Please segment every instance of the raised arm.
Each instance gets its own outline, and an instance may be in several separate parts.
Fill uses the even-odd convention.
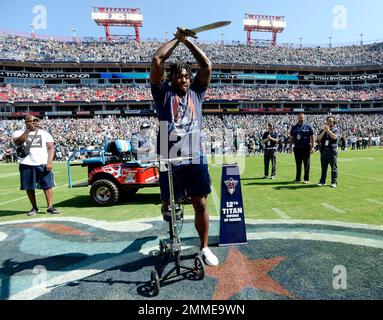
[[[178,45],[180,42],[179,40],[175,38],[161,46],[154,55],[152,59],[151,66],[150,77],[150,81],[151,83],[156,85],[160,84],[163,78],[165,69],[164,66],[165,61],[168,59],[174,50]]]
[[[13,143],[14,142],[16,146],[19,146],[23,144],[28,138],[30,131],[29,129],[26,129],[22,135],[18,137],[13,139]]]
[[[190,51],[198,63],[200,67],[200,69],[197,74],[196,78],[201,85],[205,87],[206,87],[210,84],[212,69],[212,63],[203,51],[193,43],[191,42],[187,39],[183,40],[185,41],[182,41],[185,45]],[[177,37],[178,32],[175,36]]]

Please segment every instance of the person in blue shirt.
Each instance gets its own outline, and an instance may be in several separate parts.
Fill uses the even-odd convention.
[[[140,125],[140,132],[133,134],[131,140],[132,152],[137,160],[141,160],[146,161],[153,160],[157,157],[154,156],[155,146],[152,144],[150,130],[150,124],[145,122]]]
[[[335,120],[333,116],[329,116],[324,127],[320,132],[317,139],[320,145],[321,161],[321,177],[320,181],[318,185],[321,187],[325,185],[327,176],[328,164],[331,168],[331,187],[336,189],[337,185],[338,171],[337,165],[338,151],[338,140],[340,136],[340,130],[334,125],[336,124]]]
[[[278,145],[278,134],[274,127],[272,123],[268,123],[268,130],[264,132],[262,137],[262,141],[265,145],[264,158],[264,179],[268,179],[269,177],[269,166],[271,160],[272,166],[271,178],[273,181],[276,177],[276,156]]]
[[[304,113],[299,113],[298,118],[298,123],[291,128],[290,135],[290,143],[294,143],[294,153],[296,165],[296,174],[295,183],[301,182],[302,161],[304,166],[304,183],[308,185],[310,178],[310,159],[311,153],[314,153],[315,141],[314,136],[314,132],[310,124],[305,122],[305,117]]]
[[[190,197],[195,211],[195,226],[200,238],[200,249],[198,253],[207,265],[215,266],[219,263],[217,258],[208,247],[209,214],[207,208],[207,196],[211,193],[210,180],[206,158],[203,152],[201,140],[202,116],[202,102],[211,79],[212,64],[204,52],[192,42],[181,32],[179,30],[174,34],[175,38],[161,46],[156,52],[152,59],[150,77],[151,89],[160,125],[157,142],[157,151],[162,159],[190,158],[194,160],[183,161],[173,166],[174,186],[175,196],[177,203],[186,196]],[[181,62],[171,64],[170,69],[169,80],[165,79],[165,61],[170,57],[174,50],[179,44],[183,44],[192,54],[199,65],[199,70],[192,81],[191,64]],[[170,198],[167,171],[161,171],[160,178],[161,199],[163,203],[162,210],[164,215],[168,212]]]

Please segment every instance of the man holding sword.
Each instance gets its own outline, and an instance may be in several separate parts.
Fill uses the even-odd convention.
[[[188,161],[183,161],[173,166],[175,201],[180,201],[185,195],[191,198],[195,213],[195,226],[200,238],[200,249],[199,254],[206,264],[212,266],[217,266],[219,262],[217,258],[208,247],[209,214],[207,208],[207,196],[211,193],[210,180],[206,158],[202,150],[201,137],[200,133],[202,124],[202,102],[211,78],[212,64],[203,51],[187,39],[186,34],[181,28],[174,34],[175,38],[161,46],[153,56],[150,75],[151,88],[160,124],[160,128],[157,141],[157,151],[162,159],[171,159],[180,157],[193,159]],[[199,70],[192,81],[191,65],[184,63],[175,63],[170,66],[169,80],[164,79],[165,69],[165,61],[170,57],[174,50],[179,44],[183,44],[192,54],[199,65]],[[160,173],[161,198],[163,202],[162,211],[165,216],[168,212],[170,198],[167,171]]]

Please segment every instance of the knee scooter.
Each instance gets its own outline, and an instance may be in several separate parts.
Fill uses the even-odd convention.
[[[166,257],[167,262],[174,258],[175,266],[168,272],[160,278],[156,270],[151,271],[151,277],[150,288],[154,296],[159,294],[161,284],[170,279],[182,276],[185,277],[186,274],[193,273],[195,278],[199,280],[203,279],[205,275],[205,270],[202,258],[197,255],[194,260],[194,268],[192,268],[181,265],[181,241],[179,237],[183,222],[183,207],[178,203],[176,203],[174,191],[173,178],[173,163],[185,160],[190,160],[190,158],[178,158],[172,159],[161,160],[166,167],[168,172],[170,202],[169,211],[165,212],[163,216],[165,221],[169,223],[169,239],[164,240],[160,240],[160,257]]]

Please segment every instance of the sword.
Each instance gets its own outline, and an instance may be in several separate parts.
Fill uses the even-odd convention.
[[[197,33],[214,29],[226,26],[230,24],[232,22],[230,21],[220,21],[218,22],[217,22],[209,24],[195,28],[191,29],[186,29],[181,27],[177,27],[177,30],[184,34],[185,36],[189,36],[195,39],[199,38],[196,35]]]

